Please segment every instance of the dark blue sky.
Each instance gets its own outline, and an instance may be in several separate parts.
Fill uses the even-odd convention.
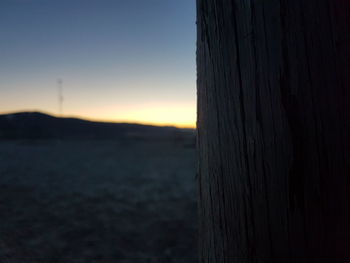
[[[24,110],[38,110],[58,114],[57,88],[56,79],[63,78],[64,100],[64,114],[104,120],[121,120],[158,123],[174,123],[180,125],[194,125],[195,115],[195,0],[0,0],[0,112]]]

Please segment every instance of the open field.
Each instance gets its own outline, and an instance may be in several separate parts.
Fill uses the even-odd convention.
[[[168,141],[96,140],[66,141],[43,140],[39,141],[0,141],[0,262],[27,263],[59,263],[166,262],[192,263],[196,261],[197,216],[195,182],[195,150],[180,143]]]

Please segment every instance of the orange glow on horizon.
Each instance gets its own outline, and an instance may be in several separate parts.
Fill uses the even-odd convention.
[[[87,116],[84,118],[98,121],[117,122],[134,123],[162,126],[174,126],[180,128],[196,128],[196,110],[195,106],[191,105],[156,105],[141,105],[138,107],[126,107],[122,109],[115,110],[101,109],[98,111],[91,114],[84,113],[77,116]]]
[[[103,107],[83,108],[72,108],[65,111],[62,117],[68,117],[84,119],[90,121],[124,123],[134,123],[147,125],[166,126],[174,126],[180,128],[196,128],[196,106],[190,103],[184,105],[170,104],[171,105],[161,104],[155,105],[155,103],[150,103],[136,106],[134,105],[124,105],[121,108],[108,106],[104,108]],[[3,112],[1,114],[7,114],[17,112],[32,112],[36,111],[45,113],[57,117],[61,117],[57,114],[43,109],[37,109],[25,109]]]

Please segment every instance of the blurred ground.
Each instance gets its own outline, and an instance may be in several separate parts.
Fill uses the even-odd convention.
[[[195,150],[178,142],[154,141],[59,141],[0,141],[0,263],[12,262],[17,263],[33,262],[38,263],[106,263],[123,262],[127,263],[150,262],[174,262],[187,263],[196,262],[196,246],[197,216],[195,182]]]

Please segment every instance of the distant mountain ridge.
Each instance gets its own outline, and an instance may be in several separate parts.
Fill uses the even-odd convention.
[[[106,139],[129,138],[177,138],[194,135],[194,130],[188,129],[180,129],[173,127],[165,127],[126,123],[115,123],[90,121],[74,118],[60,118],[39,112],[21,112],[17,113],[7,114],[0,115],[0,139],[47,139],[51,138],[74,139]]]

